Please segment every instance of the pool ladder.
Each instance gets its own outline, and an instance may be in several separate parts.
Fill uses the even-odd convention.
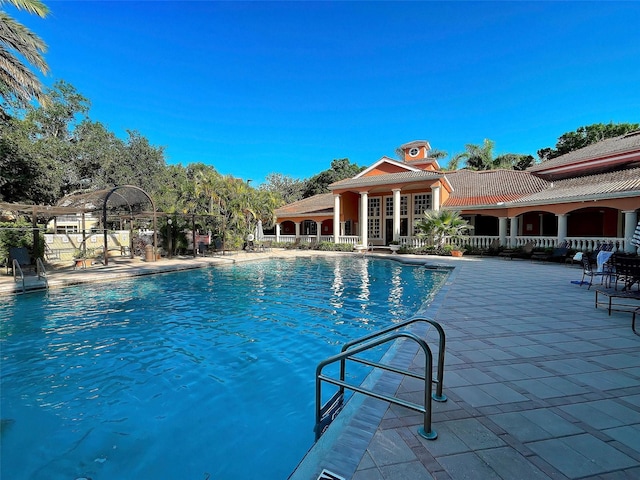
[[[22,293],[26,293],[26,288],[25,277],[24,273],[19,263],[16,259],[12,259],[12,268],[14,280],[14,283],[18,283],[18,279],[20,279]],[[36,272],[38,281],[43,280],[45,289],[49,289],[47,273],[43,262],[41,258],[36,258]]]
[[[319,363],[316,369],[316,415],[315,436],[316,442],[342,408],[345,388],[349,390],[405,407],[423,414],[423,425],[418,429],[418,433],[427,440],[435,440],[438,434],[431,428],[431,418],[432,414],[431,401],[445,402],[447,398],[443,393],[444,356],[446,339],[444,330],[439,323],[427,318],[414,318],[370,334],[344,344],[340,354],[330,357]],[[352,385],[345,381],[347,360],[418,379],[424,381],[424,397],[422,405],[411,402],[365,388],[361,385]],[[398,368],[391,365],[375,362],[355,356],[357,354],[386,343],[392,342],[400,338],[408,339],[414,342],[422,349],[425,358],[424,375],[414,372]],[[439,337],[437,373],[433,379],[433,359],[431,349],[425,341],[413,332],[399,330],[415,323],[427,323],[435,328]],[[322,381],[341,387],[324,406],[321,402],[322,394]],[[340,374],[338,379],[322,374],[325,366],[340,362]],[[432,384],[436,384],[436,391],[433,393]]]

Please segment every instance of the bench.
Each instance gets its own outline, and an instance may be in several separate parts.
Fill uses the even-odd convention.
[[[640,301],[640,291],[635,291],[625,290],[621,291],[611,290],[596,289],[595,298],[595,306],[597,309],[599,305],[608,305],[608,314],[611,315],[611,310],[624,311],[632,311],[628,308],[623,308],[621,309],[613,307],[625,307],[638,308],[636,304],[624,303],[613,303],[615,299],[620,299],[624,302],[631,300]],[[605,301],[599,301],[599,295],[609,298]]]

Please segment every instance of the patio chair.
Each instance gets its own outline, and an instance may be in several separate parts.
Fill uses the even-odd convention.
[[[500,239],[494,239],[486,249],[482,249],[480,252],[481,256],[488,255],[494,255],[499,252],[500,243]]]
[[[13,261],[15,260],[23,271],[27,269],[33,269],[32,261],[27,249],[24,247],[10,247],[9,254],[6,265],[7,269],[7,274],[13,273]]]
[[[610,278],[615,280],[614,289],[617,290],[619,280],[624,284],[623,290],[630,290],[634,283],[638,283],[640,289],[640,258],[627,257],[623,255],[613,255],[610,274]]]
[[[587,255],[583,255],[581,261],[583,269],[582,277],[580,283],[581,287],[584,282],[585,277],[589,277],[589,283],[588,290],[592,286],[594,277],[601,277],[601,284],[603,284],[606,278],[610,278],[611,273],[609,269],[604,270],[600,272],[594,270],[590,260]]]

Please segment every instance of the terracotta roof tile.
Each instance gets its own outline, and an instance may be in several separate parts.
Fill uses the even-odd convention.
[[[332,214],[334,205],[333,193],[325,193],[306,198],[279,208],[275,210],[275,214],[279,217],[297,215],[313,215]]]
[[[590,145],[578,150],[573,151],[561,156],[551,159],[529,168],[528,171],[533,172],[538,172],[575,163],[582,163],[616,154],[624,153],[629,151],[640,150],[640,129],[617,137],[606,139]]]
[[[540,203],[550,203],[560,201],[581,200],[600,197],[609,194],[634,193],[640,196],[640,167],[566,179],[550,183],[549,188],[515,200],[513,204]]]
[[[469,206],[473,205],[480,206],[495,205],[501,202],[509,202],[543,189],[550,183],[525,171],[505,170],[499,170],[480,171],[460,170],[445,173],[453,188],[453,192],[445,203],[445,207]]]

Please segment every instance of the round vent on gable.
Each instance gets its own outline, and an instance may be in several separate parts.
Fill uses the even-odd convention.
[[[419,148],[415,147],[414,147],[409,150],[409,154],[411,157],[415,157],[417,156],[419,152]]]

